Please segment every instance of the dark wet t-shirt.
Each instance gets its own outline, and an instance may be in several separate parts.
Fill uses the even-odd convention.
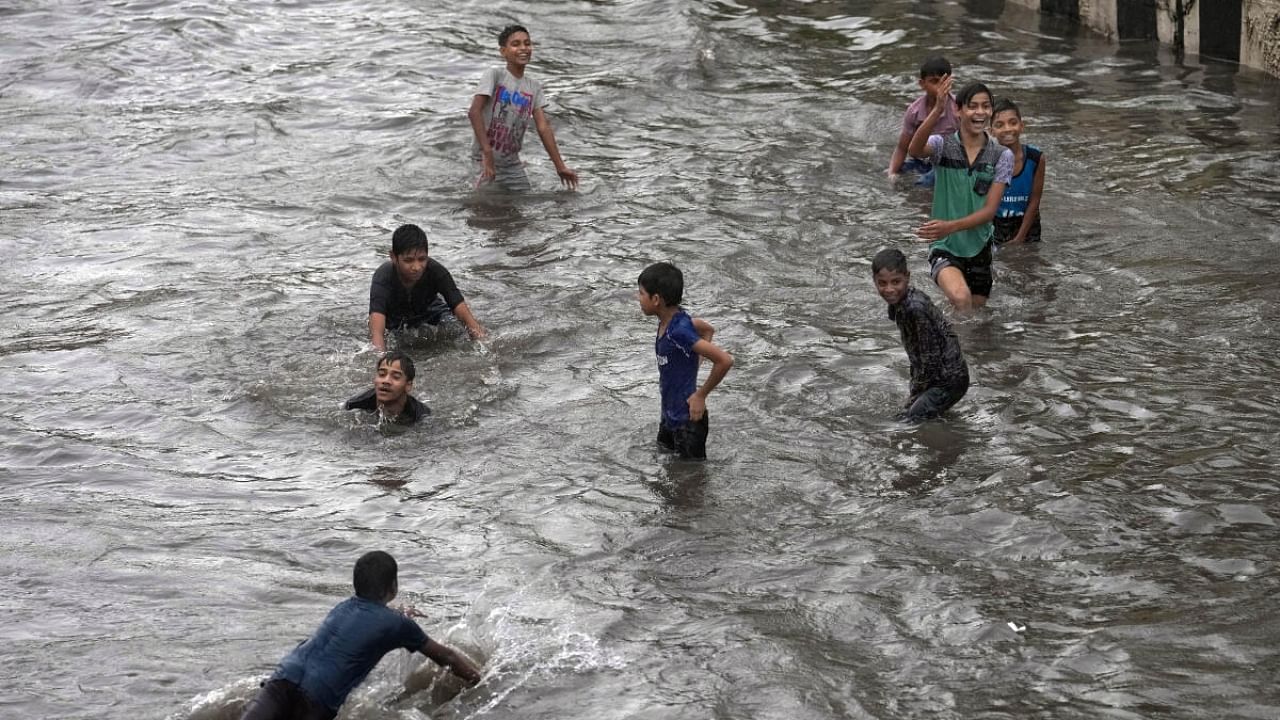
[[[389,651],[401,648],[411,651],[422,650],[428,639],[426,633],[412,620],[380,603],[353,596],[334,607],[311,638],[300,644],[282,661],[272,679],[282,679],[296,684],[313,700],[336,712],[350,693]]]
[[[406,404],[402,412],[390,421],[397,424],[406,426],[415,424],[423,418],[431,414],[430,408],[411,395],[406,398]],[[371,388],[347,400],[344,404],[344,408],[348,410],[363,410],[372,412],[378,409],[375,389]]]
[[[429,257],[421,279],[410,288],[405,288],[399,279],[394,264],[390,261],[384,262],[375,272],[371,283],[369,312],[384,314],[387,319],[386,328],[391,329],[419,326],[427,322],[430,305],[438,297],[442,297],[451,311],[465,301],[447,268]]]

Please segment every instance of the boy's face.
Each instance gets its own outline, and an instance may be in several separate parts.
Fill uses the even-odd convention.
[[[408,251],[400,255],[391,252],[390,257],[395,267],[401,283],[407,287],[413,286],[422,276],[427,264],[428,254],[425,250],[418,249]]]
[[[508,64],[513,64],[523,67],[530,62],[533,50],[533,44],[529,34],[522,32],[514,32],[507,40],[505,45],[501,46],[500,53]]]
[[[960,121],[972,132],[979,133],[985,130],[991,116],[992,102],[990,95],[980,92],[971,97],[968,102],[959,109]]]
[[[412,381],[408,380],[401,367],[399,359],[389,362],[380,362],[376,369],[374,381],[376,399],[379,404],[394,404],[407,396],[412,391]]]
[[[909,287],[909,272],[902,272],[886,269],[880,269],[873,277],[874,283],[879,294],[889,305],[896,305],[902,301]]]
[[[998,141],[1001,145],[1012,148],[1018,144],[1023,127],[1023,123],[1017,112],[1010,110],[1005,110],[996,114],[992,121],[992,131]]]
[[[656,294],[651,294],[645,291],[643,287],[637,286],[637,298],[642,312],[647,316],[651,316],[656,315],[663,304],[661,297]]]

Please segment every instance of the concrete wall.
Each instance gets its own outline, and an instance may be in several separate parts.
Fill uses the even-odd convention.
[[[1180,43],[1186,53],[1230,60],[1280,76],[1280,0],[1008,0],[1008,2],[1044,12],[1072,15],[1097,32],[1117,40],[1150,37],[1154,25],[1154,34],[1161,42],[1177,47]],[[1183,9],[1179,34],[1178,7]]]

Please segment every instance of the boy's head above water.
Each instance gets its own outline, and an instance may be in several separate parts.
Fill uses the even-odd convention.
[[[510,69],[514,68],[522,72],[531,60],[533,49],[533,43],[527,29],[520,25],[510,25],[503,29],[498,35],[500,53]]]
[[[888,304],[893,305],[900,303],[908,291],[910,275],[905,255],[901,251],[890,248],[882,250],[873,258],[871,269],[874,283],[878,293]]]
[[[1019,142],[1023,127],[1022,117],[1018,106],[1012,101],[1005,97],[995,103],[992,113],[992,133],[1001,144],[1007,147],[1015,148]]]
[[[683,273],[673,264],[666,262],[660,262],[648,266],[638,277],[639,297],[642,309],[648,315],[653,315],[659,308],[659,303],[667,307],[677,307],[682,302],[683,284]]]
[[[396,561],[388,553],[381,551],[371,551],[360,557],[355,564],[353,572],[353,584],[357,596],[363,599],[385,604],[393,600],[398,591],[397,577],[398,569]]]
[[[952,67],[950,63],[944,56],[935,54],[928,56],[920,66],[919,75],[921,80],[929,78],[939,79],[952,73]]]
[[[937,93],[939,85],[943,79],[951,74],[951,64],[942,55],[931,55],[921,64],[918,84],[922,90],[930,99],[930,105],[932,105],[932,97]]]

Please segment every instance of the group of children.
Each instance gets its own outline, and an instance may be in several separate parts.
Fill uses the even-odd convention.
[[[917,236],[932,241],[928,258],[932,278],[959,313],[984,304],[993,285],[992,258],[996,245],[1040,241],[1039,209],[1046,163],[1040,149],[1021,143],[1022,117],[1012,100],[995,101],[986,85],[971,82],[953,96],[950,63],[933,55],[921,65],[919,85],[925,93],[909,106],[887,173],[894,179],[902,172],[920,173],[918,184],[933,187],[932,217],[917,230]],[[481,672],[463,655],[428,638],[413,620],[414,608],[388,608],[397,591],[397,565],[390,555],[376,550],[359,558],[353,572],[355,595],[334,608],[314,634],[287,656],[243,715],[243,720],[284,718],[333,719],[347,696],[387,652],[399,648],[421,652],[473,685]],[[389,258],[375,271],[371,284],[368,321],[371,345],[379,352],[372,388],[346,401],[344,408],[378,412],[385,421],[408,426],[430,414],[429,408],[411,395],[416,371],[412,359],[402,351],[386,352],[386,333],[456,319],[474,339],[486,336],[448,270],[429,255],[426,232],[410,223],[394,230]],[[705,400],[733,367],[733,356],[712,342],[714,327],[682,309],[684,278],[678,267],[662,261],[645,268],[637,279],[637,301],[643,314],[659,319],[655,348],[661,400],[657,444],[683,458],[704,459],[710,422]],[[563,162],[545,112],[541,84],[525,75],[534,48],[527,29],[517,25],[503,29],[497,41],[506,65],[483,74],[468,113],[475,136],[473,155],[481,170],[477,185],[490,183],[507,191],[524,192],[531,187],[519,157],[524,133],[532,122],[562,182],[573,189],[578,175]],[[939,416],[963,397],[970,384],[968,368],[951,324],[924,293],[912,287],[906,255],[892,247],[875,254],[871,268],[874,285],[899,330],[910,364],[909,394],[902,417],[913,422]],[[703,357],[712,367],[700,386],[696,380]]]

